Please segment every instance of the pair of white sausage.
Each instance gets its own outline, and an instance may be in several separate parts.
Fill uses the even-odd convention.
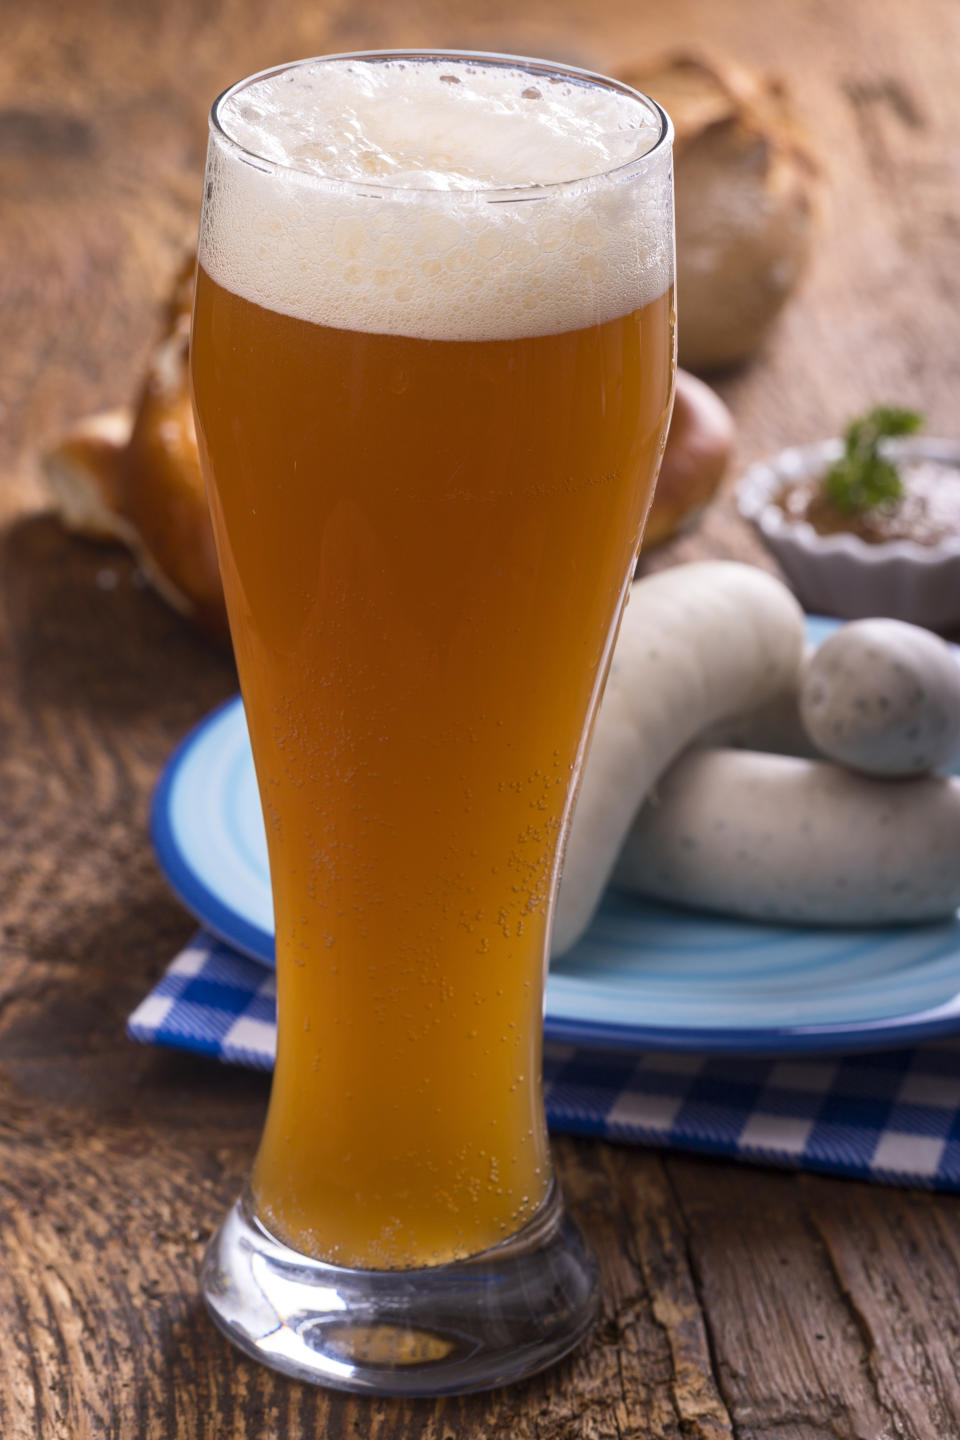
[[[896,622],[861,622],[837,633],[804,663],[804,620],[795,599],[779,581],[754,568],[724,561],[678,567],[636,582],[624,617],[574,816],[557,904],[552,953],[561,954],[581,936],[616,865],[616,883],[658,898],[745,915],[814,923],[876,923],[945,917],[960,904],[960,782],[935,778],[876,780],[821,761],[725,750],[683,752],[703,734],[738,734],[743,713],[787,716],[792,749],[803,743],[796,706],[821,749],[876,773],[909,773],[950,759],[960,743],[960,668],[945,643]],[[877,637],[875,626],[895,628]]]

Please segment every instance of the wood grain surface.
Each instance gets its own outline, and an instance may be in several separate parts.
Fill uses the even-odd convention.
[[[0,66],[0,814],[0,1435],[5,1440],[301,1440],[461,1440],[648,1440],[914,1440],[960,1437],[960,1201],[562,1138],[555,1148],[566,1191],[604,1265],[604,1316],[588,1345],[552,1373],[506,1392],[438,1403],[353,1400],[285,1381],[239,1357],[213,1329],[198,1306],[196,1271],[204,1241],[241,1182],[261,1125],[267,1089],[264,1078],[128,1043],[123,1020],[192,929],[155,869],[145,833],[150,787],[176,739],[235,685],[230,661],[160,604],[120,551],[67,538],[47,515],[37,462],[43,447],[84,412],[133,398],[161,298],[196,222],[207,106],[216,91],[243,74],[298,55],[369,46],[439,44],[540,54],[609,69],[664,44],[700,44],[783,73],[824,155],[831,188],[816,265],[761,357],[720,384],[740,423],[740,460],[832,432],[856,409],[881,398],[922,407],[934,433],[959,434],[960,204],[954,158],[960,125],[960,10],[953,0],[766,0],[671,0],[643,7],[630,0],[299,0],[147,3],[143,0],[40,1],[4,10]],[[766,562],[724,499],[698,528],[650,563],[721,553]]]

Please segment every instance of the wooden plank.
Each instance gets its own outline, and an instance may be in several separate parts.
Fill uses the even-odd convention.
[[[956,1361],[960,1345],[957,1296],[960,1291],[960,1229],[955,1202],[924,1194],[895,1192],[878,1201],[879,1191],[858,1186],[833,1186],[807,1178],[802,1187],[804,1205],[859,1333],[871,1382],[890,1419],[893,1434],[915,1434],[919,1440],[938,1440],[945,1435],[960,1434],[960,1375]]]
[[[812,1440],[812,1436],[864,1440],[884,1440],[897,1434],[877,1394],[863,1354],[863,1337],[822,1248],[807,1227],[800,1185],[794,1177],[747,1170],[734,1175],[729,1168],[671,1158],[667,1166],[689,1232],[691,1256],[700,1283],[700,1298],[707,1316],[722,1389],[741,1440]]]

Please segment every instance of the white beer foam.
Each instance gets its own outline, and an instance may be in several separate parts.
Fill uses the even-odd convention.
[[[465,59],[365,61],[345,58],[303,64],[264,77],[229,94],[218,110],[221,127],[242,151],[211,130],[200,246],[200,262],[217,283],[266,308],[308,321],[353,330],[449,340],[517,338],[581,328],[626,314],[662,294],[672,280],[673,258],[669,146],[656,147],[660,118],[642,101],[603,86]],[[531,195],[530,186],[561,186]]]

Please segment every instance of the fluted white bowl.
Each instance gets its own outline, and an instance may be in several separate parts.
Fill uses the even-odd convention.
[[[819,534],[809,522],[791,519],[775,501],[788,484],[820,475],[843,453],[841,440],[833,439],[782,451],[772,459],[754,464],[745,472],[736,490],[739,511],[752,525],[780,565],[804,609],[851,619],[885,615],[941,631],[960,628],[960,533],[933,546],[902,539],[872,544],[851,533]],[[885,446],[885,453],[897,460],[931,460],[960,466],[960,442],[924,437],[908,437]]]

